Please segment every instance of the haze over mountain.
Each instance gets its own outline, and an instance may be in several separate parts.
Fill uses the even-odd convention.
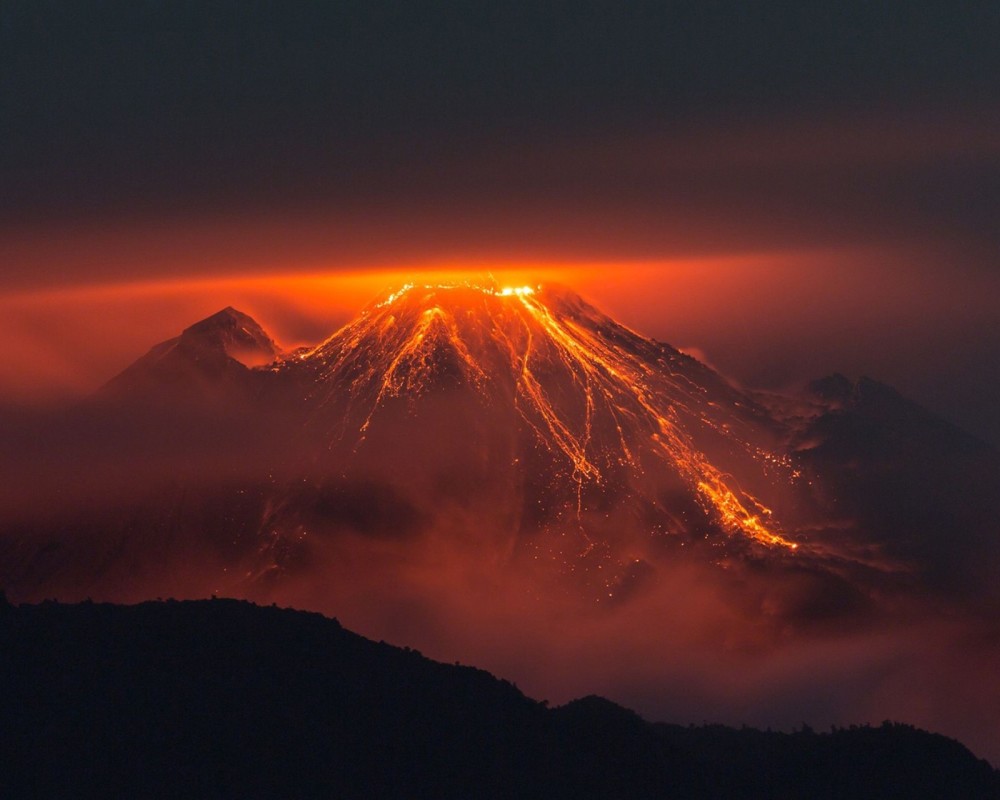
[[[104,387],[103,394],[134,401],[140,397],[155,404],[157,397],[164,397],[164,391],[197,392],[199,401],[205,402],[228,388],[245,380],[243,367],[259,366],[273,362],[280,352],[274,341],[253,319],[230,306],[187,328],[176,338],[160,343]]]
[[[18,453],[0,540],[0,584],[18,601],[50,597],[123,601],[224,594],[333,612],[367,634],[411,642],[443,658],[460,658],[515,676],[542,694],[607,692],[654,715],[665,712],[770,724],[866,721],[866,714],[904,719],[960,735],[985,755],[1000,752],[995,723],[1000,697],[986,677],[1000,662],[996,641],[1000,462],[996,452],[873,380],[830,376],[791,398],[739,388],[698,360],[625,328],[565,288],[485,284],[406,285],[373,303],[318,346],[287,353],[250,317],[229,307],[154,348],[80,408],[22,418],[2,431],[5,450]],[[957,639],[974,641],[961,664],[921,653]],[[946,702],[935,687],[966,678],[969,691]]]

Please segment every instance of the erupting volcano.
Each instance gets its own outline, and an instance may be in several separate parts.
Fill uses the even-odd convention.
[[[467,549],[471,557],[509,569],[519,564],[577,585],[598,602],[616,601],[656,573],[657,565],[691,559],[724,571],[742,563],[790,574],[810,574],[824,596],[871,596],[873,584],[903,586],[915,576],[968,587],[968,542],[982,542],[997,511],[989,500],[962,507],[962,538],[943,551],[931,526],[895,527],[899,518],[880,509],[920,510],[925,488],[895,446],[912,453],[930,434],[941,469],[961,476],[971,457],[991,481],[993,459],[956,432],[941,446],[942,424],[875,382],[827,378],[797,400],[741,390],[698,360],[620,325],[567,289],[549,286],[502,287],[487,283],[407,284],[378,299],[320,345],[283,354],[255,320],[230,308],[185,330],[182,335],[157,347],[112,381],[83,412],[100,439],[122,441],[132,489],[20,523],[5,538],[4,583],[29,597],[48,591],[130,598],[156,594],[223,592],[280,597],[288,581],[324,584],[324,563],[343,560],[345,540],[390,549],[429,537]],[[874,513],[867,498],[886,473],[886,458],[895,472],[893,489]],[[948,496],[923,514],[953,514],[957,504]],[[956,473],[949,447],[963,463]]]
[[[708,450],[718,452],[727,469],[736,462],[754,485],[797,477],[789,461],[761,447],[775,433],[759,407],[688,356],[629,331],[567,291],[553,288],[408,285],[365,310],[360,317],[315,349],[275,368],[292,374],[304,370],[313,375],[313,398],[330,440],[358,449],[377,433],[381,420],[396,410],[416,416],[430,398],[464,393],[476,419],[465,420],[470,429],[435,430],[434,436],[488,437],[483,421],[508,433],[512,468],[536,482],[544,495],[528,499],[528,517],[539,521],[578,525],[587,540],[586,518],[616,505],[644,503],[674,518],[665,533],[689,532],[712,524],[762,544],[794,548],[770,519],[771,511],[710,460]],[[682,522],[665,504],[661,492],[670,483],[691,493],[707,516]]]

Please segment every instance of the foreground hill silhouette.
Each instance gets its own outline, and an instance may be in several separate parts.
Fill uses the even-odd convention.
[[[710,726],[700,728],[650,723],[609,701],[590,696],[553,710],[524,696],[516,687],[475,668],[433,662],[414,650],[372,642],[319,615],[228,600],[147,602],[133,607],[102,604],[12,606],[0,600],[0,797],[584,797],[1000,797],[1000,774],[953,740],[897,723],[816,733],[807,728],[791,734]]]

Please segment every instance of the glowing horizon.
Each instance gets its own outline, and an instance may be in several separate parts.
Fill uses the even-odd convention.
[[[912,394],[974,432],[995,430],[995,417],[984,414],[983,383],[947,356],[949,349],[963,351],[991,346],[979,335],[996,317],[994,276],[968,273],[961,284],[943,282],[931,270],[913,271],[928,257],[906,251],[849,248],[834,250],[754,252],[713,257],[607,261],[541,260],[411,260],[386,268],[319,266],[260,272],[238,270],[220,263],[214,272],[186,276],[152,275],[131,279],[64,282],[58,285],[10,286],[0,292],[0,340],[19,342],[0,364],[0,395],[15,403],[90,393],[152,346],[229,304],[258,319],[285,349],[315,346],[366,306],[407,283],[480,283],[512,288],[554,283],[568,286],[633,329],[695,354],[740,383],[780,389],[834,371],[875,376]],[[885,328],[911,331],[909,341],[883,335]],[[966,311],[959,320],[951,311],[959,298]],[[867,287],[863,294],[852,290],[860,281]]]

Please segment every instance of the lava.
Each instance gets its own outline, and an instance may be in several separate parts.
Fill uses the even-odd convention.
[[[338,417],[340,429],[329,432],[334,440],[354,437],[354,447],[360,446],[381,409],[394,398],[416,399],[435,390],[436,378],[443,370],[470,389],[487,405],[510,403],[534,441],[564,463],[575,490],[577,520],[585,511],[584,491],[606,486],[609,471],[626,471],[637,481],[651,470],[665,469],[677,474],[720,528],[760,544],[794,550],[799,546],[786,536],[768,508],[721,469],[695,441],[697,432],[723,439],[729,448],[765,468],[783,467],[793,477],[788,461],[742,439],[737,430],[747,427],[744,403],[708,398],[704,387],[691,377],[685,357],[610,320],[569,292],[546,286],[502,287],[469,283],[410,285],[395,290],[368,307],[360,316],[296,362],[316,371],[315,388],[321,406],[347,400],[346,412]]]

